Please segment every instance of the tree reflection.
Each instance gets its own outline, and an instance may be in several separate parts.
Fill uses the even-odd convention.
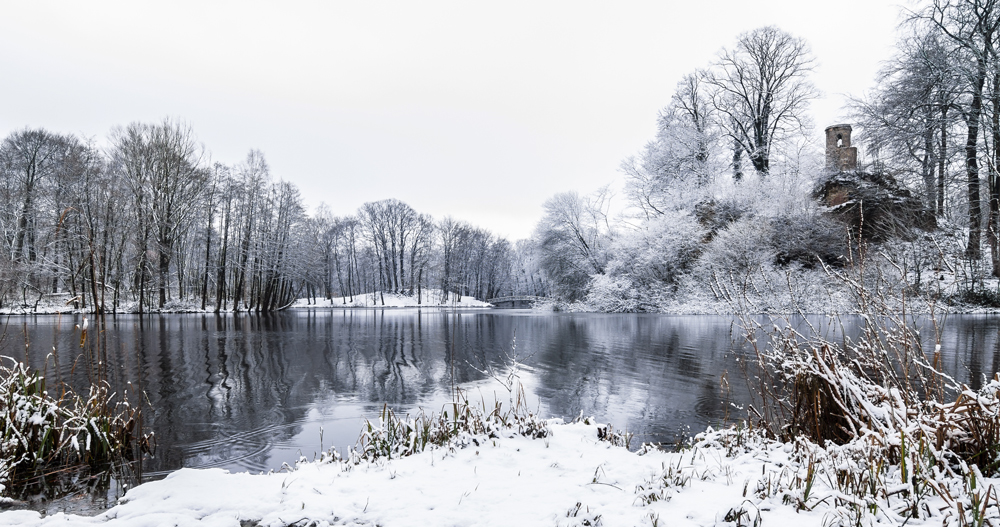
[[[301,437],[311,420],[323,418],[327,444],[348,445],[358,436],[361,417],[375,418],[384,403],[404,413],[418,406],[436,412],[451,398],[453,386],[480,388],[488,398],[493,383],[484,371],[504,371],[515,333],[525,389],[543,414],[572,418],[582,413],[636,432],[638,441],[673,441],[682,433],[721,423],[727,416],[739,417],[748,392],[734,357],[734,321],[729,317],[632,315],[542,314],[522,311],[360,310],[307,311],[261,314],[109,316],[93,323],[89,345],[98,348],[114,389],[144,391],[153,409],[145,424],[155,432],[159,449],[146,474],[160,474],[185,466],[264,470],[275,469],[274,449],[312,451],[319,437]],[[80,316],[23,317],[0,344],[0,353],[27,357],[29,364],[79,389],[89,384],[87,359],[95,353],[79,345]],[[946,368],[974,387],[1000,367],[1000,317],[952,317],[942,332]],[[729,391],[720,381],[728,371]]]

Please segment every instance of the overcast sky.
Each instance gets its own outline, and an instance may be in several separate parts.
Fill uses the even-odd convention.
[[[295,182],[310,208],[324,201],[337,214],[353,213],[363,202],[395,197],[438,219],[448,214],[514,239],[528,236],[542,213],[542,202],[555,193],[572,190],[584,193],[621,180],[617,168],[623,158],[638,151],[655,133],[655,119],[683,75],[710,63],[722,47],[731,47],[741,32],[772,24],[809,41],[818,64],[812,80],[825,96],[812,107],[818,135],[825,126],[846,120],[842,108],[847,94],[858,95],[871,88],[880,62],[889,58],[901,13],[898,1],[846,0],[836,2],[703,0],[627,2],[469,1],[338,2],[162,1],[4,1],[0,25],[0,59],[2,63],[0,134],[30,126],[104,141],[112,126],[171,117],[188,122],[216,161],[235,164],[252,148],[262,149],[275,177]]]

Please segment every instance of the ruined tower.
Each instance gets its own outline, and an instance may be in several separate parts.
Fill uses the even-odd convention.
[[[852,127],[847,124],[838,124],[826,128],[826,169],[837,172],[848,171],[852,171],[857,169],[857,148],[851,146],[851,135]]]

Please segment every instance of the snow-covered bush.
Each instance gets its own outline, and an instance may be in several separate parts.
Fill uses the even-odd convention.
[[[620,234],[612,247],[613,257],[606,267],[607,274],[613,276],[628,276],[637,286],[650,286],[656,284],[671,284],[676,282],[680,275],[688,271],[697,258],[707,231],[690,213],[679,211],[652,219],[635,231]]]
[[[700,257],[699,265],[709,277],[712,273],[723,275],[746,275],[772,263],[775,259],[775,251],[770,243],[772,234],[769,222],[758,218],[744,216],[721,229],[706,246]]]
[[[847,235],[846,229],[835,221],[816,212],[795,214],[785,213],[771,219],[769,245],[775,249],[775,263],[784,266],[794,263],[806,268],[813,268],[821,263],[840,267],[845,263],[845,254]]]
[[[588,306],[598,311],[608,313],[624,313],[644,311],[653,305],[650,301],[648,288],[640,294],[639,289],[629,276],[614,277],[605,275],[594,275],[591,280],[585,301]]]
[[[709,237],[714,237],[716,233],[724,229],[731,224],[748,215],[753,214],[752,204],[741,195],[731,195],[724,198],[703,201],[694,206],[694,212],[699,222],[707,231]]]
[[[912,321],[900,314],[901,298],[891,296],[899,291],[891,285],[871,288],[865,274],[878,275],[875,269],[860,268],[836,273],[859,301],[857,307],[868,322],[856,339],[832,340],[814,327],[799,333],[789,321],[776,321],[770,328],[745,317],[743,322],[751,352],[741,357],[754,400],[748,407],[750,427],[793,447],[792,463],[780,472],[763,475],[761,481],[747,487],[761,499],[773,497],[801,509],[831,508],[830,525],[902,523],[911,518],[961,525],[983,525],[985,518],[1000,519],[1000,507],[994,491],[975,482],[1000,474],[1000,376],[977,391],[956,383],[936,368],[941,359],[941,347],[926,351]]]
[[[692,215],[683,211],[673,211],[668,214],[649,220],[639,229],[622,233],[618,236],[610,252],[615,255],[607,264],[605,273],[591,276],[585,301],[589,308],[604,312],[627,312],[658,311],[660,306],[668,301],[681,277],[689,271],[701,249],[706,231]]]

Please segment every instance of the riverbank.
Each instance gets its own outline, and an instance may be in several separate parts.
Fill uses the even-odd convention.
[[[299,298],[287,308],[300,309],[339,308],[488,308],[492,305],[469,296],[445,295],[439,290],[426,290],[418,294],[380,292],[328,299],[324,298]],[[46,294],[30,304],[0,308],[0,315],[91,314],[92,310],[73,308],[74,298],[68,293]],[[201,309],[200,303],[193,301],[169,301],[163,309],[147,310],[147,313],[170,314],[201,313],[215,313],[214,308]],[[138,310],[136,303],[127,303],[120,306],[119,314],[137,314]],[[223,313],[233,313],[230,308]]]
[[[435,525],[541,526],[644,525],[698,526],[719,525],[969,525],[974,513],[994,523],[999,517],[995,495],[1000,478],[980,478],[970,490],[967,483],[940,475],[932,481],[942,496],[929,492],[917,497],[910,483],[883,481],[882,498],[865,501],[838,488],[837,471],[848,467],[823,466],[825,462],[846,454],[847,448],[773,442],[747,430],[709,431],[696,437],[692,446],[680,452],[646,451],[633,452],[600,439],[601,426],[549,420],[549,436],[538,439],[517,435],[492,439],[470,438],[462,445],[426,450],[408,457],[359,463],[328,458],[269,474],[229,473],[220,469],[181,469],[163,480],[146,483],[129,491],[116,507],[94,517],[60,514],[44,517],[34,511],[0,512],[0,526],[37,527],[183,525],[233,526],[346,525],[416,526]],[[859,459],[840,459],[861,473]],[[885,475],[898,478],[900,474],[887,469]]]
[[[702,435],[700,446],[677,454],[653,450],[642,455],[598,439],[598,425],[550,420],[548,438],[533,439],[519,435],[488,440],[479,438],[463,446],[427,450],[405,458],[354,465],[351,461],[303,462],[293,469],[270,474],[229,473],[219,469],[182,469],[159,481],[149,482],[129,491],[116,507],[94,517],[58,514],[44,518],[36,511],[11,511],[0,513],[0,525],[29,527],[105,525],[112,526],[169,525],[366,525],[400,526],[451,525],[717,525],[742,516],[760,514],[765,525],[822,525],[829,512],[822,506],[802,511],[781,503],[781,496],[754,496],[761,480],[777,479],[793,465],[789,447],[766,441],[730,453],[718,442],[719,434]]]
[[[652,313],[670,315],[734,315],[747,312],[772,315],[837,313],[854,314],[858,312],[858,299],[851,281],[814,269],[785,273],[763,271],[745,276],[747,282],[736,285],[717,282],[712,288],[688,276],[677,289],[662,290],[652,287],[638,290],[616,279],[603,277],[585,298],[572,302],[554,300],[534,303],[536,310],[589,313]],[[299,298],[285,309],[482,308],[493,308],[493,305],[470,296],[443,293],[438,288],[411,293],[378,292],[337,298]],[[930,297],[910,296],[905,304],[889,305],[897,311],[918,314],[1000,314],[1000,279],[984,279],[975,292],[965,291],[953,277],[934,284],[937,289]],[[89,314],[90,310],[73,308],[73,298],[67,293],[44,295],[32,304],[0,308],[0,315]],[[199,301],[169,301],[163,309],[146,310],[151,314],[215,313],[213,308],[201,309]],[[137,314],[137,304],[128,303],[121,305],[118,314]],[[889,299],[902,299],[900,294],[888,294]],[[901,282],[886,287],[890,291]]]
[[[419,292],[405,293],[376,292],[348,297],[338,297],[330,299],[322,298],[313,299],[309,298],[300,298],[289,307],[298,309],[305,308],[406,308],[429,307],[466,308],[488,308],[494,306],[470,296],[462,296],[450,293],[445,295],[441,290],[432,289]]]

